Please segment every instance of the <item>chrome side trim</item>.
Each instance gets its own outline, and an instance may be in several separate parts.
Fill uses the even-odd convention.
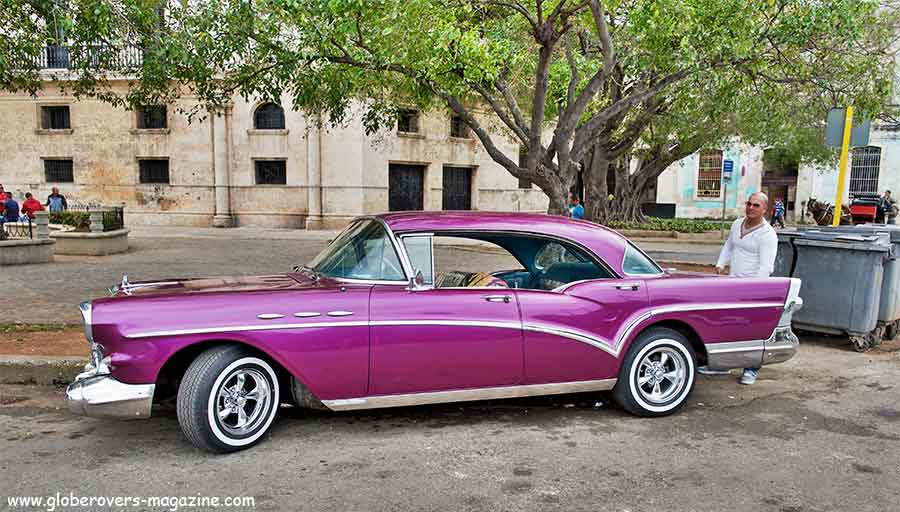
[[[635,328],[641,323],[652,316],[676,312],[700,311],[715,310],[740,309],[748,309],[778,307],[783,307],[783,304],[779,302],[757,302],[755,303],[707,303],[672,305],[653,308],[642,313],[633,319],[621,333],[617,336],[615,344],[616,354],[620,350],[623,343],[628,339]]]
[[[265,320],[267,320],[283,318],[286,315],[275,313],[263,313],[257,315],[257,318]]]
[[[379,395],[366,397],[321,401],[330,409],[336,411],[412,406],[428,404],[513,398],[533,396],[610,390],[616,385],[616,379],[598,380],[486,388],[390,395]]]
[[[335,327],[353,327],[368,326],[370,322],[362,321],[346,321],[342,322],[291,323],[279,324],[253,325],[230,326],[157,331],[137,332],[122,335],[128,339],[138,339],[156,337],[199,334],[207,334],[254,331],[283,330]]]
[[[543,333],[559,336],[574,340],[586,344],[604,351],[614,356],[618,356],[618,352],[608,344],[608,341],[583,332],[566,329],[562,329],[536,324],[526,324],[522,326],[527,331]]]
[[[521,324],[517,322],[470,321],[456,320],[389,320],[387,321],[371,321],[367,323],[371,326],[462,326],[485,327],[512,329],[518,330],[522,328]]]
[[[331,317],[341,317],[350,316],[354,313],[350,311],[346,311],[339,310],[335,311],[330,311],[326,314]]]
[[[321,316],[321,313],[317,312],[298,312],[293,315],[294,316],[300,318],[309,318]]]

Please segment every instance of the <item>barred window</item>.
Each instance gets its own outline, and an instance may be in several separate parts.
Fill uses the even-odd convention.
[[[50,130],[63,129],[70,129],[70,112],[68,106],[47,106],[45,107],[41,107],[41,125],[42,129]]]
[[[457,115],[453,115],[451,118],[451,128],[450,133],[451,137],[462,138],[469,138],[470,134],[469,127],[461,117]]]
[[[722,172],[723,154],[720,150],[700,152],[699,159],[698,179],[697,181],[696,194],[698,198],[717,199],[721,197]]]
[[[286,185],[286,160],[256,160],[255,164],[256,184],[263,185]]]
[[[152,105],[140,107],[137,112],[137,125],[138,129],[163,129],[167,128],[167,107],[163,105]]]
[[[878,186],[880,170],[880,164],[881,148],[872,146],[853,148],[852,158],[850,182],[849,190],[850,194],[870,194],[879,192]]]
[[[139,159],[139,179],[140,183],[158,183],[167,184],[170,182],[169,171],[169,159]]]
[[[265,103],[257,108],[254,115],[254,129],[267,130],[285,129],[285,115],[282,107],[274,103]]]
[[[397,125],[397,131],[405,133],[419,133],[419,112],[416,110],[408,109],[400,110]]]
[[[48,183],[70,183],[74,182],[73,169],[73,161],[70,159],[44,159],[45,181]]]

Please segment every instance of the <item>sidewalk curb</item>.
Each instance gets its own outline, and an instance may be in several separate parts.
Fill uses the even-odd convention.
[[[19,384],[48,386],[55,385],[65,385],[73,381],[76,375],[83,372],[88,359],[80,359],[74,356],[61,357],[47,356],[17,356],[7,355],[0,357],[0,384]]]

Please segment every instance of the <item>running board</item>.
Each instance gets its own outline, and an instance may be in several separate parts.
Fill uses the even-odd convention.
[[[334,411],[340,411],[411,406],[431,404],[500,399],[610,390],[615,386],[617,379],[598,380],[486,388],[391,395],[381,395],[366,397],[321,401],[325,406]]]

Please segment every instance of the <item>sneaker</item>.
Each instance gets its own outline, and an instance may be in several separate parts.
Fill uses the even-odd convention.
[[[744,369],[741,377],[739,383],[745,385],[750,385],[754,384],[757,378],[758,374],[758,370],[750,369]]]
[[[699,374],[706,375],[729,375],[731,370],[717,370],[711,369],[707,366],[702,366],[697,369]]]

